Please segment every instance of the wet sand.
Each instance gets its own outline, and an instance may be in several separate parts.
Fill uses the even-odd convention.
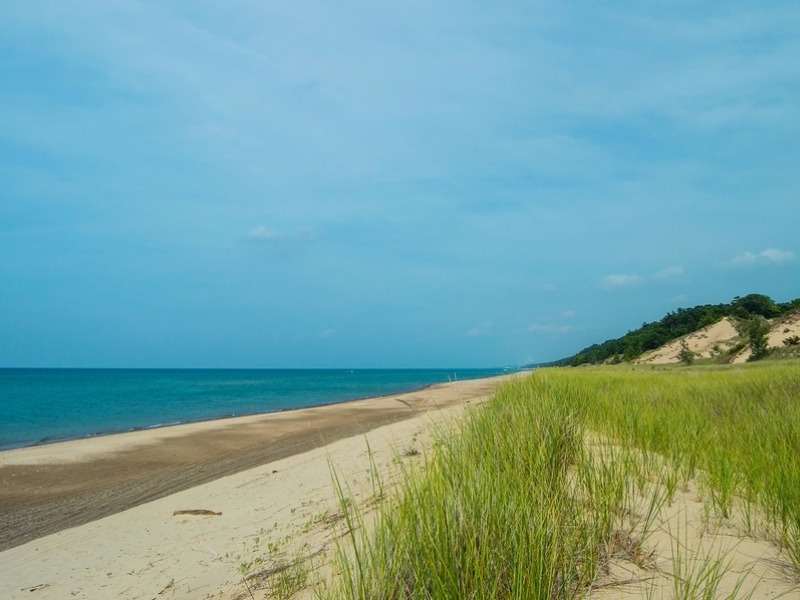
[[[0,452],[0,552],[74,526],[79,526],[165,496],[261,465],[304,452],[340,439],[364,433],[377,427],[410,418],[430,410],[465,403],[492,393],[504,377],[440,384],[415,392],[306,409],[211,421],[100,437]]]

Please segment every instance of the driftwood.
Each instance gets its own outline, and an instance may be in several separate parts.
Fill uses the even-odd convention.
[[[222,514],[221,512],[217,512],[205,509],[189,509],[185,510],[177,510],[173,512],[173,516],[182,515],[187,515],[210,516],[218,516]]]

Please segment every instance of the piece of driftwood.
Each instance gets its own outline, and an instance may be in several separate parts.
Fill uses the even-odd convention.
[[[205,509],[188,509],[184,510],[177,510],[173,512],[173,516],[182,515],[187,515],[210,516],[218,516],[222,514],[221,512],[217,512]]]

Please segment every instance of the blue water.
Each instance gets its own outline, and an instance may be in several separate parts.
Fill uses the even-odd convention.
[[[0,369],[0,449],[4,449],[201,420],[306,407],[380,395],[405,392],[450,379],[467,379],[492,376],[501,373],[501,369],[349,370],[198,370],[96,369]]]

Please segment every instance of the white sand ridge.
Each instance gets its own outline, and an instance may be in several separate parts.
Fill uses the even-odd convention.
[[[694,332],[671,341],[657,349],[646,352],[634,362],[641,364],[667,364],[680,362],[680,353],[684,342],[697,358],[711,358],[728,351],[741,339],[732,318],[726,317],[715,323],[702,328]]]
[[[640,364],[668,364],[681,362],[680,353],[684,344],[691,350],[697,359],[709,359],[720,358],[720,362],[745,363],[752,353],[746,337],[739,332],[734,318],[724,317],[715,323],[673,340],[654,350],[646,352],[633,362]],[[787,341],[796,336],[800,336],[800,309],[770,321],[770,331],[768,335],[768,348],[782,348],[792,345]],[[729,357],[724,357],[738,346],[739,350]]]

